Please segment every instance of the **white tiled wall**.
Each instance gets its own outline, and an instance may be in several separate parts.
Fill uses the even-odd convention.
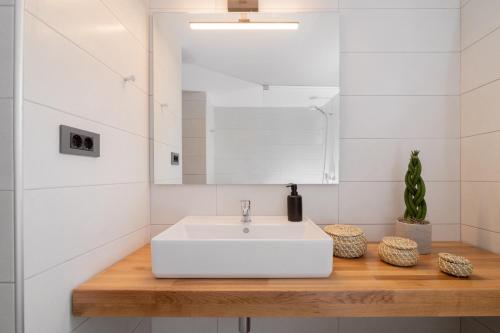
[[[148,62],[148,20],[146,2],[142,0],[81,0],[77,1],[25,0],[25,34],[24,169],[25,323],[25,333],[53,332],[66,333],[74,331],[80,333],[147,332],[147,321],[139,318],[117,319],[92,319],[71,317],[71,291],[75,286],[147,242],[149,235],[149,199]],[[58,154],[59,142],[58,132],[61,124],[101,133],[101,158],[92,158]],[[124,78],[130,75],[137,77],[135,82],[124,83]]]
[[[500,5],[499,1],[475,0],[470,0],[462,8],[462,139],[461,144],[462,164],[461,168],[462,190],[462,236],[464,240],[477,244],[500,253],[500,209],[498,203],[500,195],[500,101],[500,46]]]
[[[461,132],[461,208],[462,240],[482,247],[500,254],[500,169],[500,21],[500,2],[493,0],[470,0],[462,2],[461,20],[462,26],[462,65],[461,108],[462,121]],[[500,318],[467,318],[462,320],[462,333],[500,332]]]
[[[13,118],[14,76],[14,0],[0,0],[0,332],[13,333],[15,328],[14,315],[15,308],[14,293],[15,288],[14,279],[14,207],[13,140],[13,132],[14,122]]]
[[[269,0],[260,2],[263,9],[279,8],[284,11],[290,10],[341,9],[341,146],[340,165],[341,183],[337,186],[300,186],[303,197],[305,214],[321,225],[342,222],[362,225],[371,241],[392,233],[394,221],[402,212],[403,179],[411,149],[420,149],[428,191],[429,218],[433,223],[435,240],[460,240],[460,86],[460,0],[316,0],[298,0],[285,2]],[[287,190],[279,186],[235,186],[185,185],[181,186],[151,186],[151,221],[153,234],[159,232],[186,215],[239,215],[239,199],[253,200],[253,215],[285,215]],[[434,332],[459,332],[459,319],[436,319],[338,319],[257,320],[255,324],[261,332],[366,332],[419,331]],[[234,331],[237,327],[234,319],[153,319],[153,332],[197,332],[197,326],[209,332]],[[204,0],[181,1],[170,0],[151,0],[151,7],[166,10],[212,11],[224,9],[224,1]]]
[[[326,122],[324,116],[317,112],[310,112],[307,108],[291,107],[260,107],[256,108],[240,107],[215,107],[215,145],[214,149],[215,165],[215,183],[242,184],[283,184],[291,182],[321,183],[323,179],[323,156],[325,141]]]

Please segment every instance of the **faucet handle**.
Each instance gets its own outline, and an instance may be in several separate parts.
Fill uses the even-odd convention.
[[[249,200],[241,200],[241,205],[242,219],[241,221],[245,223],[251,222],[251,216],[250,218],[251,211],[250,213],[251,207],[251,201]]]
[[[251,206],[251,201],[249,200],[241,200],[241,206],[242,210],[249,210]]]

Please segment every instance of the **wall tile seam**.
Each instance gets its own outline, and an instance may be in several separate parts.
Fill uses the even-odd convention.
[[[359,7],[337,6],[331,6],[329,7],[306,7],[308,8],[300,7],[261,7],[260,13],[284,12],[284,13],[293,11],[306,12],[323,11],[334,12],[338,12],[342,14],[343,10],[355,11],[372,10],[382,11],[386,10],[390,11],[395,10],[422,11],[429,11],[433,10],[438,11],[453,11],[460,10],[460,6],[446,7]],[[156,7],[150,7],[150,12],[176,12],[205,13],[227,13],[226,7],[222,6],[201,7],[197,6],[175,7],[166,6]]]
[[[461,48],[461,52],[463,52],[475,46],[484,40],[488,38],[500,29],[500,25],[498,25],[489,32],[484,35],[480,37],[476,40],[472,42],[468,45],[464,46]]]
[[[147,318],[140,318],[139,322],[137,324],[129,333],[135,333],[146,319]]]
[[[398,183],[403,182],[404,184],[404,178],[398,179],[372,179],[353,178],[345,180],[341,180],[339,184],[346,183]],[[459,178],[455,179],[450,179],[446,180],[429,178],[428,176],[424,176],[424,180],[426,184],[435,183],[460,183],[461,181]],[[406,171],[403,171],[403,178]],[[325,185],[323,184],[315,184],[317,185]],[[342,168],[341,166],[341,171],[343,171]],[[337,184],[331,184],[334,185],[339,185]]]
[[[129,24],[125,24],[123,19],[121,19],[119,14],[114,11],[106,2],[106,0],[99,0],[102,4],[110,13],[122,26],[125,30],[127,30],[130,35],[138,42],[145,51],[149,53],[149,50],[147,40],[143,43],[140,39],[132,30],[128,25]],[[146,16],[147,11],[146,7],[144,12]],[[138,0],[136,1],[142,2],[142,0]]]
[[[93,123],[115,130],[134,136],[138,137],[142,139],[149,139],[149,134],[142,134],[120,127],[107,123],[94,119],[79,115],[73,112],[64,110],[53,106],[35,101],[31,99],[24,98],[24,102],[25,102],[40,106],[63,114],[69,116]],[[146,126],[146,132],[148,132]],[[137,112],[139,111],[134,111]]]
[[[479,324],[488,330],[492,333],[497,333],[499,332],[489,326],[488,324],[483,322],[480,317],[473,317],[472,319],[476,321]]]
[[[112,239],[93,248],[85,251],[63,261],[56,264],[53,264],[46,268],[40,271],[24,277],[24,281],[28,281],[43,275],[61,266],[69,263],[83,256],[99,250],[106,246],[119,241],[129,236],[139,232],[144,229],[151,227],[148,220],[143,226],[120,236]]]
[[[91,320],[96,319],[95,317],[93,318],[86,318],[76,326],[71,329],[70,332],[71,333],[75,332],[84,325]],[[137,330],[143,322],[144,322],[145,318],[140,318],[139,322],[127,333],[133,333],[137,331]]]
[[[105,62],[98,57],[92,54],[92,53],[81,46],[75,41],[61,32],[41,18],[27,9],[24,10],[24,11],[38,21],[47,27],[55,33],[82,51],[97,62],[106,67],[110,71],[114,73],[122,79],[129,75],[127,74],[123,75],[116,70],[111,67]],[[144,89],[134,82],[129,82],[130,86],[134,87],[148,97],[149,92],[147,87]],[[144,51],[146,55],[148,51]]]
[[[497,231],[482,227],[478,226],[471,225],[467,223],[462,222],[461,225],[463,226],[467,226],[467,227],[476,229],[484,231],[495,234],[500,234],[500,231]]]
[[[412,50],[408,51],[376,51],[369,50],[365,51],[339,51],[340,55],[360,54],[367,55],[441,55],[445,54],[452,55],[460,55],[462,51],[461,50],[443,51],[425,51],[427,50],[415,51]]]
[[[83,321],[79,323],[74,327],[70,329],[70,333],[72,333],[76,331],[81,327],[92,319],[93,318],[87,318],[83,319]]]
[[[342,88],[339,96],[344,97],[460,97],[462,93],[454,94],[348,94],[342,93]]]
[[[463,180],[465,179],[461,180],[461,183],[483,183],[488,184],[495,183],[500,184],[500,180]]]
[[[344,10],[355,11],[360,11],[367,10],[382,11],[386,10],[391,11],[405,11],[403,10],[412,11],[453,11],[460,10],[460,7],[340,7],[339,10],[341,14]]]
[[[498,83],[496,82],[500,81],[500,78],[496,78],[496,79],[491,80],[485,83],[483,83],[478,86],[465,91],[461,92],[460,96],[463,96],[475,91],[479,90],[480,89],[490,85],[493,84]]]
[[[484,180],[466,179],[462,179],[461,182],[462,184],[467,183],[483,183],[496,184],[500,183],[500,179],[492,180]]]
[[[500,132],[500,129],[496,130],[488,131],[484,132],[480,132],[468,135],[463,136],[459,139],[463,139],[462,140],[476,137],[485,136],[490,134],[494,134]]]
[[[227,14],[227,7],[198,7],[194,6],[178,7],[170,7],[166,6],[164,7],[150,7],[150,13],[178,13],[201,14]],[[340,12],[338,7],[333,8],[331,7],[313,7],[309,8],[297,7],[283,7],[269,8],[261,6],[259,12],[264,14],[269,13],[282,13],[305,12]]]
[[[455,141],[464,138],[459,136],[448,136],[438,137],[422,136],[404,137],[400,136],[382,137],[358,137],[340,136],[338,140],[353,140],[351,141],[360,140],[376,140],[387,141],[391,140],[414,141],[419,140],[426,141]],[[496,131],[491,131],[494,132]]]
[[[331,185],[329,186],[341,186],[342,184],[365,183],[369,184],[370,183],[400,183],[404,184],[406,180],[402,179],[400,180],[340,180],[339,184]],[[459,180],[426,180],[425,182],[430,184],[435,183],[458,183],[461,181]],[[317,186],[314,184],[312,184],[312,186]],[[319,185],[324,185],[322,184],[316,184]]]
[[[366,223],[363,221],[358,223],[351,219],[341,218],[335,220],[337,225],[339,222],[349,222],[354,225],[359,226],[371,227],[390,226],[394,226],[394,222],[375,223],[371,224],[372,223]],[[438,223],[432,222],[431,224],[434,226],[448,226],[453,227],[460,226],[460,221],[450,223]],[[177,223],[170,223],[160,224],[156,223],[151,225],[151,227],[158,226],[165,226],[170,227],[175,225]],[[276,214],[264,215],[267,216],[285,216],[286,212],[284,210],[282,214]],[[215,216],[238,216],[234,214],[224,214],[222,215],[217,213]],[[329,223],[314,223],[319,226],[324,226],[329,225]],[[490,231],[495,233],[500,233],[500,232]],[[470,227],[474,226],[466,225]],[[199,215],[193,215],[196,216],[201,216]],[[395,216],[394,220],[397,218]],[[491,230],[484,230],[489,231]]]
[[[101,183],[95,184],[73,185],[68,185],[41,187],[32,187],[24,188],[24,192],[41,191],[59,190],[66,189],[77,189],[97,187],[113,187],[123,185],[138,185],[142,184],[145,185],[149,185],[149,179],[142,181],[121,182],[115,183]]]

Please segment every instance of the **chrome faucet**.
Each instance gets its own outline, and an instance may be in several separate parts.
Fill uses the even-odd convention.
[[[251,221],[251,215],[250,217],[251,211],[251,201],[249,200],[241,200],[241,205],[242,217],[241,222],[246,223],[252,222]]]

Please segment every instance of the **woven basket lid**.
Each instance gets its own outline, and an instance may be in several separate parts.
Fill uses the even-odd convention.
[[[345,237],[356,237],[360,236],[364,234],[363,230],[361,228],[350,225],[345,225],[340,224],[336,225],[329,225],[324,228],[324,231],[329,234],[334,236]]]
[[[396,249],[405,250],[412,250],[417,249],[418,246],[416,242],[410,239],[398,237],[384,237],[382,241],[384,244],[388,246]]]
[[[471,265],[471,264],[470,260],[462,256],[460,256],[448,253],[439,253],[438,255],[440,259],[444,260],[448,262],[463,265]]]

